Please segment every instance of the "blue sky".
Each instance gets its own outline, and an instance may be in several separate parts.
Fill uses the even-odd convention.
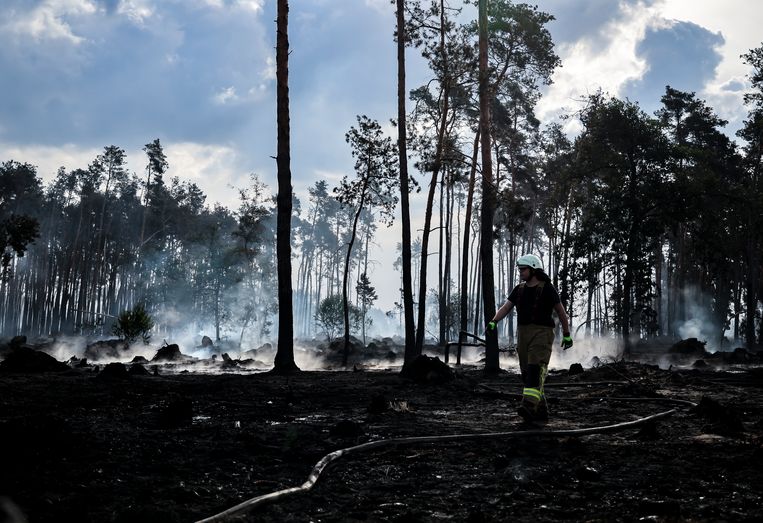
[[[49,181],[60,165],[69,169],[86,166],[106,145],[116,144],[127,150],[130,169],[142,173],[145,162],[141,147],[159,137],[169,157],[170,174],[197,182],[208,194],[208,200],[235,206],[235,186],[243,186],[254,171],[275,191],[275,18],[275,0],[3,0],[0,10],[0,160],[14,159],[38,165],[40,176]],[[538,7],[557,16],[549,27],[563,62],[537,108],[543,122],[576,110],[582,97],[601,88],[612,94],[636,100],[649,112],[656,110],[665,85],[696,92],[736,129],[744,116],[741,100],[747,71],[738,56],[762,43],[757,21],[763,20],[763,3],[738,0],[541,0]],[[321,177],[333,183],[352,171],[352,158],[343,137],[359,113],[386,122],[396,114],[396,59],[393,39],[394,11],[388,0],[292,0],[290,23],[290,69],[293,178],[298,195]],[[399,232],[396,226],[379,233],[379,276],[389,270]],[[429,77],[423,62],[412,49],[409,53],[408,89],[420,85]],[[394,288],[381,299],[390,303],[395,297]],[[567,123],[569,133],[576,130],[574,121]]]

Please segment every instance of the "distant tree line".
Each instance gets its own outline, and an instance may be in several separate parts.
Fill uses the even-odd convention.
[[[37,224],[37,239],[28,243],[23,257],[11,256],[0,283],[0,330],[4,333],[110,333],[111,326],[120,313],[141,303],[156,318],[156,330],[169,334],[194,326],[192,319],[214,327],[217,340],[225,326],[255,329],[260,336],[271,333],[274,285],[273,211],[263,186],[255,177],[251,186],[241,191],[240,206],[235,212],[218,205],[210,208],[202,191],[194,184],[174,178],[165,183],[164,175],[168,167],[160,142],[155,140],[144,147],[147,157],[146,176],[141,178],[125,170],[125,152],[117,146],[107,146],[89,166],[68,171],[61,168],[52,182],[44,187],[33,166],[8,160],[0,165],[0,179],[4,185],[2,209],[4,223],[21,215]]]
[[[398,112],[397,143],[384,136],[377,121],[361,115],[346,136],[356,167],[336,188],[319,179],[310,187],[306,210],[295,199],[292,215],[294,334],[305,337],[320,334],[315,319],[324,311],[334,310],[341,296],[345,333],[362,331],[365,321],[350,321],[350,310],[368,311],[375,298],[369,252],[380,220],[388,224],[400,196],[404,216],[409,212],[407,192],[419,186],[408,174],[408,154],[425,193],[424,230],[400,244],[401,300],[390,314],[405,316],[406,339],[412,336],[408,323],[415,322],[415,350],[419,351],[426,335],[442,345],[462,331],[481,332],[489,303],[485,294],[501,302],[516,283],[515,259],[523,252],[539,253],[570,314],[576,332],[622,338],[628,348],[635,339],[680,334],[682,325],[697,318],[696,308],[706,311],[704,331],[718,343],[727,329],[750,346],[763,341],[760,314],[763,274],[763,46],[741,57],[752,69],[745,103],[749,114],[734,142],[723,131],[725,123],[697,94],[666,87],[660,110],[650,116],[635,103],[599,92],[589,96],[577,117],[582,129],[571,139],[559,123],[541,127],[534,108],[559,61],[546,26],[554,17],[524,4],[495,0],[486,6],[487,59],[479,76],[479,23],[458,24],[460,10],[445,2],[398,1],[396,37],[404,36],[398,43],[419,50],[430,65],[432,79],[409,92],[410,111]],[[146,175],[142,180],[124,171],[124,151],[111,145],[85,169],[61,170],[52,184],[43,188],[32,166],[9,161],[2,165],[3,198],[0,202],[5,276],[0,289],[2,332],[81,332],[140,302],[158,317],[156,329],[177,329],[178,311],[211,321],[218,331],[236,329],[270,336],[276,313],[274,272],[275,252],[273,200],[258,179],[241,192],[240,209],[208,208],[199,187],[175,178],[165,184],[166,162],[158,140],[146,145]],[[502,334],[513,339],[513,323],[504,321]],[[436,272],[436,287],[429,288],[429,272]],[[483,267],[487,248],[497,254]]]

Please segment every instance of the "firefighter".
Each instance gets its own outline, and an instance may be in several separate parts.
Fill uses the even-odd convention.
[[[556,312],[563,330],[562,347],[565,350],[573,346],[567,314],[557,291],[550,282],[550,278],[543,270],[542,262],[539,257],[532,254],[525,254],[517,259],[516,265],[519,272],[521,283],[514,288],[506,301],[498,310],[487,326],[487,330],[496,330],[496,323],[508,315],[512,308],[517,307],[518,338],[517,349],[523,386],[523,397],[517,413],[527,421],[545,421],[548,417],[548,410],[544,392],[544,384],[552,351],[555,324],[552,315],[552,311]]]

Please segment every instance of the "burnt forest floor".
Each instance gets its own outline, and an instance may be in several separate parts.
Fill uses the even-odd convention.
[[[763,521],[763,373],[759,367],[724,370],[666,370],[640,363],[614,362],[573,375],[566,371],[552,373],[546,383],[552,419],[541,427],[527,427],[515,414],[520,388],[518,375],[507,371],[490,377],[474,366],[457,368],[455,379],[442,384],[423,384],[401,378],[396,370],[303,372],[288,377],[265,374],[165,374],[108,379],[86,370],[36,374],[0,373],[0,496],[12,501],[28,521],[129,522],[197,521],[255,496],[302,484],[317,461],[333,450],[383,438],[593,427],[628,421],[676,408],[678,412],[657,422],[623,431],[579,437],[494,437],[485,440],[394,445],[342,458],[329,466],[311,491],[249,512],[236,521],[638,521]],[[702,404],[695,408],[658,401],[624,401],[623,397],[676,398]]]

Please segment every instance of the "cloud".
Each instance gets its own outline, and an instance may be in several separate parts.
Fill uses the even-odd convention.
[[[394,13],[396,9],[389,0],[365,0],[365,5],[370,8],[379,12],[379,13],[387,15],[392,12]]]
[[[0,143],[0,161],[13,160],[24,163],[29,163],[37,167],[37,174],[45,183],[53,180],[59,168],[63,167],[68,171],[78,168],[86,168],[103,150],[98,148],[83,147],[73,144],[66,144],[58,146],[30,145],[20,145],[4,143]]]
[[[742,102],[742,92],[738,87],[740,82],[748,85],[745,77],[749,72],[749,68],[742,62],[740,55],[761,44],[760,21],[763,17],[763,3],[743,0],[727,0],[723,2],[698,2],[691,0],[662,0],[659,6],[661,16],[667,19],[676,19],[689,21],[722,35],[724,41],[717,48],[721,60],[716,66],[714,76],[703,86],[699,86],[695,89],[721,117],[728,120],[727,132],[731,134],[740,127],[742,120],[747,116],[747,111]]]
[[[265,67],[261,70],[261,78],[264,80],[276,80],[276,62],[274,56],[266,56],[266,63]]]
[[[758,21],[763,14],[763,4],[752,4],[743,0],[730,0],[726,2],[698,2],[691,0],[622,0],[618,2],[599,0],[564,2],[540,1],[540,8],[554,14],[557,19],[549,25],[564,65],[554,75],[554,84],[547,89],[538,107],[538,114],[543,121],[554,119],[560,114],[573,112],[581,107],[578,99],[600,88],[612,95],[629,98],[636,101],[649,113],[657,108],[666,84],[687,91],[695,91],[723,118],[731,121],[726,132],[732,135],[746,114],[739,86],[748,70],[738,56],[760,44]],[[565,127],[572,135],[580,126],[573,120],[568,120]]]
[[[623,14],[635,10],[650,9],[666,0],[540,0],[530,4],[537,4],[540,10],[553,15],[555,19],[549,23],[547,27],[551,34],[554,42],[558,45],[563,45],[585,40],[594,47],[605,46],[611,38],[610,29],[612,21],[623,18]]]
[[[231,139],[251,118],[270,113],[256,107],[264,102],[272,72],[272,29],[264,26],[259,16],[242,16],[239,8],[214,12],[199,10],[185,3],[165,2],[152,5],[145,0],[122,0],[109,8],[71,0],[65,5],[48,0],[34,9],[16,9],[17,17],[35,18],[37,11],[56,13],[93,13],[73,34],[82,42],[76,46],[62,46],[43,41],[37,46],[14,45],[8,33],[0,33],[0,89],[5,94],[0,101],[0,120],[6,128],[0,137],[3,141],[22,144],[59,144],[67,141],[98,146],[105,140],[126,147],[158,133],[177,141],[223,141]],[[230,103],[234,92],[239,99],[237,104]],[[252,11],[252,3],[240,7]],[[224,88],[234,88],[233,92],[223,93]]]
[[[557,51],[562,61],[562,67],[556,70],[553,77],[554,82],[547,90],[538,105],[538,114],[541,120],[548,120],[561,113],[578,109],[582,98],[600,89],[612,95],[620,95],[625,85],[642,77],[648,69],[647,61],[638,55],[637,48],[647,29],[655,20],[654,9],[644,4],[631,5],[622,3],[617,17],[609,21],[603,28],[600,38],[582,38],[573,42],[559,45]]]
[[[238,193],[234,187],[245,187],[248,182],[248,171],[244,170],[241,164],[242,160],[235,148],[228,145],[218,145],[187,142],[164,144],[164,150],[170,167],[168,171],[169,176],[176,176],[185,181],[196,183],[206,194],[208,203],[219,202],[231,208],[236,208]]]
[[[234,147],[227,145],[181,142],[173,143],[161,140],[170,167],[166,178],[177,176],[182,180],[195,183],[207,194],[207,203],[220,202],[232,209],[238,206],[238,193],[234,187],[244,187],[248,182],[248,171],[244,160]],[[29,163],[36,166],[38,175],[46,184],[54,180],[59,167],[63,167],[68,171],[79,168],[85,168],[103,151],[102,147],[81,147],[74,144],[68,144],[60,146],[44,146],[36,145],[28,146],[0,143],[0,162],[11,160]],[[126,148],[127,169],[140,175],[144,172],[146,160],[141,146]]]
[[[239,98],[234,87],[229,86],[216,93],[213,98],[215,102],[222,105],[231,102],[236,102]]]
[[[199,4],[203,7],[221,10],[230,7],[249,11],[255,13],[259,13],[263,11],[265,0],[196,0],[192,3]]]
[[[20,37],[31,37],[34,41],[49,40],[63,40],[75,45],[81,44],[86,38],[74,33],[66,18],[93,15],[97,11],[97,7],[91,0],[46,0],[33,9],[25,12],[13,9],[5,10],[6,21],[0,29]]]
[[[704,86],[714,78],[716,69],[722,58],[718,50],[724,43],[723,37],[718,33],[714,33],[694,23],[673,21],[662,25],[655,25],[648,28],[643,39],[637,46],[637,54],[648,64],[644,75],[629,82],[623,89],[623,94],[634,100],[643,100],[642,107],[650,113],[659,108],[659,96],[663,93],[666,85],[685,91],[696,91],[699,86]]]
[[[125,16],[137,25],[144,25],[145,21],[154,15],[154,9],[148,0],[120,0],[117,10],[117,13]]]
[[[262,11],[264,2],[264,0],[236,0],[235,4],[239,7],[258,13]]]

